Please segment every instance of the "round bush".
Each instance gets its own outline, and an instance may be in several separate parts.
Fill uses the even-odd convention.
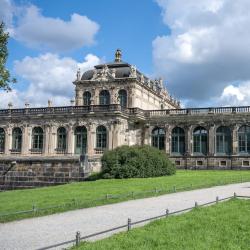
[[[139,178],[154,177],[168,175],[173,175],[176,171],[175,164],[170,161],[167,156],[166,153],[153,147],[147,146],[122,146],[110,151],[106,151],[102,157],[102,171],[100,175],[103,178]]]

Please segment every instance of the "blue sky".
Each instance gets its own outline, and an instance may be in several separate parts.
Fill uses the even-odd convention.
[[[63,0],[57,1],[45,0],[39,1],[14,1],[18,5],[27,5],[32,4],[38,7],[43,15],[48,17],[59,18],[68,22],[72,13],[77,13],[84,16],[85,15],[96,22],[100,25],[100,31],[95,35],[96,44],[71,51],[64,51],[60,53],[63,56],[70,56],[80,61],[84,55],[91,53],[103,57],[108,60],[113,60],[115,48],[121,48],[125,59],[130,62],[137,65],[143,72],[152,73],[152,40],[158,35],[165,34],[169,32],[168,26],[164,25],[160,14],[162,9],[153,1],[147,0],[143,2],[130,0],[124,1],[111,0],[101,1],[86,0],[82,1],[78,0]],[[31,49],[16,40],[11,39],[9,45],[9,50],[10,54],[8,67],[13,68],[13,61],[17,59],[20,60],[27,55],[34,56],[47,51],[43,49]]]
[[[56,105],[67,105],[74,94],[73,83],[77,67],[84,71],[103,61],[113,61],[115,48],[122,49],[124,60],[136,66],[143,72],[153,78],[162,76],[171,95],[181,100],[183,106],[213,106],[250,105],[250,51],[249,47],[250,35],[247,31],[250,24],[250,18],[248,12],[250,4],[247,0],[238,1],[228,0],[185,0],[142,0],[138,1],[98,0],[53,0],[0,0],[0,20],[4,21],[11,36],[9,42],[9,57],[7,66],[18,81],[9,94],[0,90],[0,107],[6,107],[8,102],[13,102],[14,106],[21,107],[28,101],[32,106],[45,106],[49,98]]]

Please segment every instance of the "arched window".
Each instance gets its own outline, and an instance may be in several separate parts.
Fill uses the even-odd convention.
[[[103,126],[98,126],[96,130],[96,148],[100,150],[103,150],[107,148],[107,129]]]
[[[157,148],[161,150],[164,150],[165,148],[165,130],[162,128],[154,128],[152,132],[152,146]]]
[[[17,128],[19,127],[15,128],[14,128],[12,132],[12,150],[17,152],[21,152],[22,144],[22,132],[21,128]]]
[[[88,107],[91,103],[91,93],[89,91],[85,91],[87,92],[84,92],[83,97],[83,105],[87,105]]]
[[[250,126],[249,126],[243,125],[245,126],[240,127],[238,131],[238,135],[239,149],[239,153],[248,154],[250,154]]]
[[[221,154],[225,154],[229,155],[231,152],[231,133],[230,128],[224,126],[220,126],[216,131],[216,153]]]
[[[193,133],[193,150],[194,154],[198,154],[207,155],[208,149],[208,134],[206,129],[200,126],[196,128]]]
[[[57,149],[60,151],[65,151],[67,146],[67,133],[65,128],[63,127],[59,127],[57,131]]]
[[[127,108],[127,91],[123,89],[121,91],[120,89],[118,93],[119,95],[119,100],[121,108]]]
[[[77,126],[75,130],[75,153],[78,154],[85,154],[87,151],[87,130],[85,126]]]
[[[5,149],[5,132],[3,128],[0,128],[0,152],[3,153]]]
[[[175,154],[182,154],[182,156],[185,152],[185,133],[183,129],[179,127],[175,127],[172,131],[172,153]]]
[[[40,127],[34,127],[32,133],[32,149],[36,151],[42,151],[43,147],[43,136],[44,138],[43,133],[43,129]]]
[[[110,95],[108,90],[102,90],[99,95],[99,104],[102,105],[109,105],[110,103]]]

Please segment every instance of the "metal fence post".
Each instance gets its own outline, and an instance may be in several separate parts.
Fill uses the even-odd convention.
[[[34,212],[36,211],[36,207],[34,203],[32,206],[33,213]]]
[[[198,208],[198,202],[195,202],[195,208]]]
[[[235,191],[234,194],[234,198],[237,198],[237,195]]]
[[[107,195],[106,193],[106,199],[110,198],[109,197],[108,193]]]
[[[176,186],[173,186],[173,192],[176,192]]]
[[[220,202],[219,201],[219,197],[217,195],[216,199],[216,203]]]
[[[131,220],[132,219],[128,218],[128,222],[127,229],[129,232],[131,229]]]
[[[132,190],[132,194],[131,192],[132,195],[132,198],[134,198],[134,192]]]
[[[79,246],[80,242],[80,233],[78,230],[76,233],[76,246]]]
[[[169,209],[166,209],[166,217],[168,217],[169,213]]]

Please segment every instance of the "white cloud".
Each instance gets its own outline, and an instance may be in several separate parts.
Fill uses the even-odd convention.
[[[0,23],[2,20],[5,24],[9,33],[12,34],[13,24],[13,18],[15,10],[15,8],[12,4],[10,0],[1,0],[0,3]]]
[[[0,20],[5,21],[7,26],[11,32],[10,33],[13,38],[24,43],[29,47],[50,50],[59,52],[62,51],[66,51],[79,48],[85,46],[93,45],[95,42],[95,36],[99,29],[99,25],[95,22],[91,20],[87,16],[83,16],[76,13],[72,14],[69,21],[62,20],[64,19],[48,17],[43,15],[40,9],[34,5],[16,5],[10,0],[2,0],[0,3]]]
[[[27,89],[20,91],[16,89],[8,93],[4,92],[0,92],[0,104],[1,108],[6,107],[8,102],[12,102],[16,107],[23,107],[25,102],[29,102],[33,106],[46,106],[48,100],[52,100],[54,106],[70,105],[70,101],[74,96],[74,86],[72,82],[76,77],[77,68],[80,68],[82,73],[95,65],[100,63],[100,59],[96,55],[89,54],[85,57],[83,62],[78,62],[68,57],[61,58],[56,54],[47,53],[36,57],[25,57],[23,60],[15,62],[15,70],[18,76],[19,76],[25,81],[29,82]],[[17,84],[21,85],[22,81]]]
[[[250,34],[248,31],[250,24],[250,17],[249,13],[250,5],[250,1],[246,0],[237,1],[227,0],[189,0],[185,1],[179,0],[172,1],[168,0],[159,0],[157,1],[162,10],[162,14],[164,22],[169,27],[171,31],[169,35],[158,36],[153,42],[153,55],[156,74],[164,76],[167,81],[169,90],[180,98],[185,100],[186,106],[200,105],[209,104],[223,104],[224,102],[219,103],[214,100],[220,100],[224,90],[228,86],[233,82],[235,88],[240,88],[239,83],[250,81],[250,73],[249,69],[250,65]],[[232,98],[238,98],[238,95],[232,95]],[[239,105],[243,100],[238,99]]]
[[[215,102],[221,105],[226,106],[230,106],[249,105],[250,101],[250,81],[245,81],[247,82],[242,82],[237,84],[237,86],[231,85],[226,86],[223,91],[220,97],[215,99]]]

